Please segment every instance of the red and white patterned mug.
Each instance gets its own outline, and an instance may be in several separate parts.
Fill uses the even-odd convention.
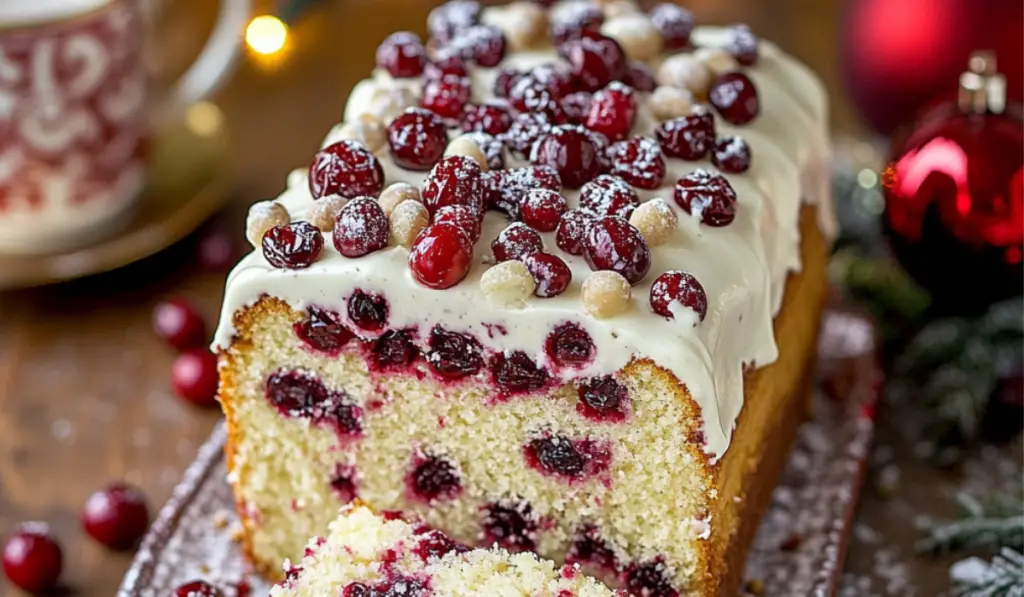
[[[10,254],[37,254],[63,250],[87,243],[111,231],[125,219],[146,178],[147,140],[159,115],[177,112],[211,92],[230,70],[239,49],[242,31],[249,16],[250,0],[221,0],[220,17],[201,54],[166,97],[157,97],[146,62],[147,12],[153,0],[0,0],[0,252]]]

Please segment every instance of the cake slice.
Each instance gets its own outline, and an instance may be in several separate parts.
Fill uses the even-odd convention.
[[[380,517],[364,506],[346,507],[331,525],[327,537],[313,539],[306,548],[306,555],[298,565],[288,567],[286,579],[271,590],[271,597],[480,597],[611,597],[613,592],[572,566],[559,567],[530,553],[513,553],[500,549],[469,549],[428,526],[410,524],[397,517]]]

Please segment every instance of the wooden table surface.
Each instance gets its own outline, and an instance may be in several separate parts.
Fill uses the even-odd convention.
[[[218,418],[218,412],[198,411],[174,397],[169,386],[169,368],[173,355],[150,331],[152,305],[163,298],[178,294],[196,302],[213,330],[223,289],[224,274],[198,272],[194,237],[156,256],[116,272],[61,285],[0,295],[0,536],[20,521],[38,519],[51,522],[66,548],[65,582],[78,596],[112,596],[131,556],[109,554],[85,538],[78,523],[80,508],[90,493],[117,479],[143,487],[156,513]],[[272,69],[247,60],[217,100],[226,112],[235,147],[231,156],[233,204],[219,222],[242,243],[242,217],[249,202],[277,195],[290,168],[305,164],[328,128],[339,119],[348,89],[371,69],[376,44],[389,32],[400,29],[422,30],[430,3],[418,0],[335,0],[322,3],[294,27],[293,45],[285,62]],[[832,94],[834,123],[841,128],[852,127],[851,112],[843,101],[835,63],[840,6],[839,0],[692,0],[688,3],[704,22],[748,22],[759,32],[808,62],[825,79]],[[165,21],[165,36],[179,48],[192,47],[212,21],[215,2],[189,0],[176,3]],[[0,593],[10,590],[0,578]]]

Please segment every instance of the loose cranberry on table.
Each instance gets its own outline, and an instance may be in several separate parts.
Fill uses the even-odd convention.
[[[666,166],[661,147],[657,141],[649,137],[635,137],[628,140],[617,142],[608,148],[607,153],[610,173],[621,178],[634,187],[650,190],[658,188],[663,182],[666,172]]]
[[[442,157],[448,141],[447,130],[444,123],[439,116],[425,108],[408,108],[388,125],[388,141],[391,154],[397,165],[410,170],[428,170]]]
[[[677,203],[687,213],[697,217],[700,223],[715,227],[726,226],[734,220],[737,207],[737,195],[726,178],[703,169],[698,169],[679,179],[675,185],[674,196]]]
[[[218,382],[217,357],[205,348],[199,348],[182,353],[173,361],[171,371],[171,379],[172,387],[178,396],[198,406],[206,408],[217,406],[216,397]]]
[[[635,119],[637,107],[636,95],[633,89],[617,81],[613,81],[604,88],[594,93],[587,114],[584,124],[588,129],[600,133],[612,141],[617,141],[626,137],[633,125]]]
[[[377,66],[386,70],[392,77],[401,78],[415,77],[422,74],[426,60],[426,51],[419,37],[414,33],[407,31],[400,31],[392,34],[385,39],[378,48],[376,54],[376,62]]]
[[[689,10],[672,3],[661,3],[651,9],[650,16],[651,20],[662,36],[666,49],[678,49],[688,47],[690,38],[695,23],[693,15]]]
[[[612,81],[624,79],[628,66],[625,54],[618,42],[611,38],[598,33],[589,32],[585,35],[566,42],[559,47],[559,53],[569,62],[572,75],[585,91],[595,91],[604,87]]]
[[[382,209],[375,200],[366,197],[354,199],[344,206],[336,221],[333,232],[333,242],[335,247],[344,257],[357,258],[384,248],[387,244],[389,229],[389,222]]]
[[[692,161],[703,159],[712,147],[715,141],[715,125],[714,114],[708,109],[701,107],[695,107],[689,115],[664,122],[657,127],[655,134],[662,149],[666,155]]]
[[[537,142],[532,161],[536,165],[550,166],[557,171],[563,185],[571,189],[577,189],[601,173],[602,163],[599,149],[592,135],[582,127],[570,125],[563,125],[556,127]]]
[[[521,259],[536,283],[534,294],[539,297],[544,298],[554,297],[563,293],[571,282],[572,274],[567,264],[560,257],[547,253],[537,252],[526,255]]]
[[[85,505],[81,519],[83,530],[96,541],[113,550],[123,551],[135,548],[149,527],[149,512],[144,495],[136,488],[121,484],[115,484],[90,496]]]
[[[499,135],[508,130],[512,123],[512,116],[506,106],[491,103],[475,104],[467,106],[463,114],[459,127],[464,131],[481,131],[491,135]]]
[[[474,244],[478,241],[481,233],[482,221],[481,213],[470,207],[465,205],[448,205],[442,207],[435,212],[433,218],[433,223],[437,224],[445,223],[454,225],[462,230]]]
[[[567,200],[557,191],[548,189],[533,189],[526,193],[520,207],[520,215],[525,224],[540,232],[553,232],[557,227],[561,219],[562,214],[566,212],[568,208]]]
[[[154,308],[152,316],[153,328],[158,336],[173,347],[179,350],[186,350],[203,345],[207,340],[205,322],[193,306],[186,300],[182,298],[174,298],[157,304]]]
[[[692,274],[675,270],[662,273],[654,282],[650,291],[650,304],[654,312],[667,318],[675,318],[672,305],[677,304],[693,310],[703,322],[708,308],[706,292],[698,280]]]
[[[471,85],[469,77],[460,77],[456,75],[443,75],[438,78],[428,78],[424,81],[421,99],[421,106],[450,121],[458,121],[462,116],[471,96]]]
[[[573,255],[582,255],[584,250],[584,243],[588,229],[594,220],[594,216],[580,209],[575,209],[567,212],[563,215],[556,231],[556,244],[564,251]]]
[[[309,172],[308,183],[310,191],[314,199],[329,195],[339,195],[349,198],[366,195],[377,196],[384,187],[384,170],[378,159],[364,146],[354,140],[342,140],[323,149],[314,156]]]
[[[497,262],[502,262],[515,259],[517,260],[532,253],[543,251],[543,242],[538,232],[521,222],[515,222],[502,230],[491,244],[492,251]]]
[[[617,216],[628,220],[635,208],[640,205],[640,199],[635,190],[623,179],[614,175],[602,174],[582,187],[580,195],[579,209],[594,216]]]
[[[750,167],[751,154],[749,146],[743,138],[738,136],[728,136],[717,140],[711,154],[711,161],[718,168],[724,172],[731,173],[741,173],[747,171]]]
[[[197,580],[178,586],[172,593],[171,597],[224,597],[224,594],[219,589],[205,581]]]
[[[727,38],[724,49],[732,55],[740,65],[747,66],[753,66],[757,61],[759,56],[758,43],[758,38],[747,25],[735,25],[727,31]]]
[[[478,214],[484,214],[484,191],[481,179],[482,172],[479,164],[473,159],[463,156],[447,156],[435,165],[423,183],[421,191],[422,200],[431,215],[435,214],[439,208],[450,205],[464,205]]]
[[[584,244],[584,258],[594,271],[609,270],[620,274],[631,284],[636,284],[644,277],[650,268],[651,256],[648,246],[641,233],[624,219],[616,216],[607,216],[598,219],[590,226]]]
[[[198,240],[196,246],[196,254],[198,262],[204,271],[215,273],[222,273],[226,271],[238,261],[239,256],[239,249],[232,235],[222,230],[208,230]]]
[[[263,255],[272,266],[282,269],[303,269],[309,267],[318,259],[323,248],[323,236],[320,230],[310,223],[305,221],[298,221],[282,226],[275,226],[264,234],[261,245]]]
[[[471,265],[473,245],[470,238],[456,225],[445,223],[438,223],[427,227],[417,238],[409,254],[409,263],[412,274],[423,285],[436,289],[449,288],[459,283],[467,275]]]
[[[710,102],[726,122],[736,125],[743,125],[755,119],[759,114],[759,99],[755,85],[746,74],[739,72],[731,72],[720,75],[712,83],[708,97]]]
[[[62,568],[62,550],[45,523],[25,523],[16,528],[13,535],[8,538],[3,548],[2,560],[4,573],[11,583],[29,593],[39,593],[56,587]]]

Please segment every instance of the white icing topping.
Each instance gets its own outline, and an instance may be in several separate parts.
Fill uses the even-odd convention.
[[[651,191],[637,189],[642,200],[661,197],[678,212],[679,222],[666,243],[652,249],[651,272],[633,288],[632,305],[622,315],[598,320],[583,312],[579,287],[591,272],[584,260],[558,251],[553,234],[543,234],[546,249],[563,257],[573,270],[573,282],[564,294],[547,300],[531,297],[523,308],[512,310],[495,305],[486,299],[479,283],[490,256],[488,244],[508,222],[503,215],[487,213],[481,240],[476,246],[473,267],[464,281],[448,290],[432,290],[418,284],[409,271],[406,247],[391,247],[354,260],[343,257],[334,250],[328,233],[322,258],[306,271],[279,270],[270,266],[258,251],[245,257],[229,277],[215,349],[228,349],[233,338],[232,315],[264,294],[279,297],[299,310],[313,304],[345,314],[345,301],[355,288],[382,293],[390,303],[390,328],[418,327],[423,337],[434,324],[473,334],[489,351],[523,350],[543,366],[547,360],[542,346],[551,329],[566,321],[577,321],[590,333],[597,348],[597,359],[579,374],[588,376],[614,373],[635,357],[648,357],[684,382],[704,415],[705,450],[714,462],[724,454],[743,401],[743,369],[746,364],[766,365],[778,358],[771,319],[781,306],[787,274],[800,268],[799,216],[801,199],[818,203],[824,231],[832,232],[828,182],[829,151],[826,130],[826,101],[821,84],[807,69],[769,43],[761,42],[759,63],[745,70],[757,86],[762,114],[749,125],[735,127],[717,118],[718,135],[741,135],[751,148],[751,167],[747,173],[725,175],[736,191],[739,204],[734,222],[722,228],[703,226],[677,206],[673,198],[674,181],[697,168],[716,170],[710,163],[666,159],[667,174],[661,188]],[[648,301],[650,286],[660,273],[678,268],[694,275],[707,291],[709,306],[705,320],[697,325],[695,316],[668,320],[651,312]],[[379,98],[395,87],[418,90],[419,79],[394,80],[380,70],[354,88],[344,114],[349,122],[367,111],[377,111]],[[278,198],[296,218],[302,218],[313,204],[302,172],[291,173],[286,191]],[[420,185],[427,173],[402,170],[388,157],[386,149],[378,152],[388,184],[399,181]],[[511,54],[501,65],[526,69],[558,59],[552,49]],[[474,101],[489,100],[498,69],[476,69],[472,72]],[[656,124],[643,94],[632,135],[652,135]],[[693,37],[699,45],[720,46],[724,40],[724,29],[698,28]],[[485,22],[501,20],[505,7],[487,8]],[[578,205],[579,191],[562,190],[572,207]],[[524,165],[509,159],[509,168]]]

